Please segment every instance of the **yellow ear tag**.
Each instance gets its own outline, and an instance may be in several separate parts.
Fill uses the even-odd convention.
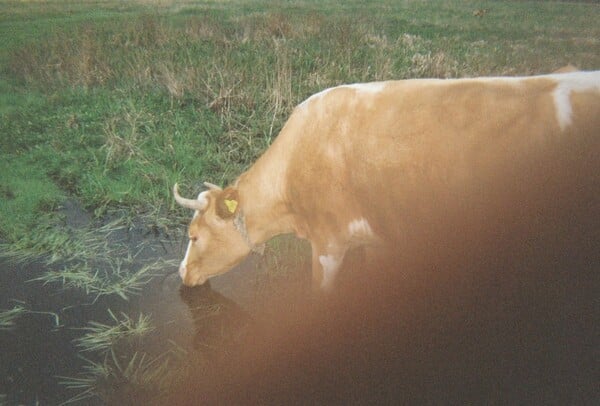
[[[238,201],[234,200],[225,199],[224,202],[227,207],[229,212],[233,214],[235,212],[238,205]]]

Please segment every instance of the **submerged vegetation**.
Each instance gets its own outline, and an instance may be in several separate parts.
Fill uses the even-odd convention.
[[[182,363],[174,363],[174,359],[181,360],[183,355],[169,352],[161,356],[152,357],[147,354],[135,352],[124,357],[119,357],[112,349],[101,362],[89,361],[82,375],[77,377],[61,377],[61,384],[78,393],[63,404],[72,404],[92,398],[98,398],[106,404],[120,403],[125,399],[135,399],[136,403],[142,400],[156,402],[169,387],[185,370],[177,369]]]
[[[140,314],[136,320],[123,313],[119,319],[109,308],[109,313],[113,324],[106,324],[92,321],[82,330],[86,333],[75,340],[75,345],[83,354],[92,353],[96,360],[87,359],[81,374],[75,377],[61,377],[60,383],[77,394],[69,399],[66,404],[73,403],[96,397],[109,404],[120,399],[127,399],[126,392],[142,397],[145,392],[154,397],[158,396],[166,387],[166,382],[175,375],[175,370],[171,367],[174,362],[181,359],[177,352],[166,351],[159,356],[153,356],[145,352],[137,352],[143,338],[154,330],[149,316]],[[119,393],[119,388],[123,388],[126,393]]]
[[[150,271],[162,269],[168,264],[173,267],[175,262],[154,261],[136,270],[131,270],[127,265],[132,265],[130,259],[124,260],[118,259],[101,263],[93,267],[86,262],[70,266],[54,271],[49,271],[34,280],[46,283],[56,282],[61,283],[63,287],[81,289],[88,295],[92,295],[96,299],[101,296],[116,295],[127,301],[131,295],[139,293],[148,281],[155,275]]]
[[[68,404],[80,402],[92,398],[98,398],[105,404],[121,403],[125,399],[140,401],[144,400],[156,402],[170,386],[186,373],[185,350],[170,343],[171,348],[158,355],[153,355],[147,352],[139,352],[133,339],[140,340],[153,329],[147,316],[140,315],[137,321],[131,319],[126,314],[121,321],[111,314],[116,323],[113,327],[99,323],[90,323],[90,327],[86,328],[86,334],[76,341],[81,350],[100,353],[97,361],[87,359],[81,374],[75,377],[60,377],[60,383],[77,393],[63,404]]]
[[[8,330],[14,328],[15,324],[15,320],[20,316],[27,312],[24,307],[16,305],[12,309],[0,311],[0,330]]]
[[[118,319],[109,308],[109,313],[112,319],[115,323],[113,326],[92,321],[89,326],[83,329],[86,333],[75,341],[77,347],[81,348],[83,352],[95,351],[104,352],[108,352],[115,344],[118,341],[135,337],[141,337],[149,332],[153,329],[148,316],[140,314],[137,321],[124,314]]]
[[[29,2],[3,0],[0,21],[0,129],[0,258],[16,262],[39,261],[49,268],[33,282],[82,291],[93,301],[109,296],[128,301],[162,270],[175,270],[177,254],[158,259],[141,253],[150,248],[142,236],[152,234],[155,244],[180,240],[189,214],[174,205],[169,191],[176,181],[191,194],[199,191],[203,180],[224,185],[246,168],[269,146],[295,105],[311,94],[331,86],[345,83],[421,77],[460,77],[482,75],[523,75],[549,72],[570,63],[582,69],[600,68],[600,6],[588,3],[467,1],[388,1],[374,2],[329,0],[294,3],[276,0],[236,1],[63,1]],[[110,314],[113,324],[90,321],[73,345],[91,356],[81,376],[61,380],[79,393],[72,402],[95,396],[112,401],[110,387],[155,396],[172,378],[165,371],[182,356],[180,349],[166,349],[162,355],[148,355],[131,342],[122,346],[124,337],[141,337],[155,332],[149,317]],[[270,242],[266,256],[258,262],[265,288],[288,277],[292,269],[307,268],[306,246],[285,238]],[[0,334],[14,327],[16,318],[28,311],[26,305],[0,311]],[[89,218],[72,220],[64,207],[71,201],[76,201]],[[127,234],[141,223],[141,237],[133,245]]]

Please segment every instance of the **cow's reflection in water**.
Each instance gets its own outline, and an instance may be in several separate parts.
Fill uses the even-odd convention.
[[[212,358],[216,355],[225,352],[230,348],[238,344],[240,339],[244,334],[250,322],[250,317],[239,305],[211,288],[208,281],[205,285],[191,288],[183,285],[179,291],[182,301],[188,306],[194,326],[195,331],[193,341],[193,347],[205,357]]]

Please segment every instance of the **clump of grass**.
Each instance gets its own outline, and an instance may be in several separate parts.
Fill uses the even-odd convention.
[[[109,249],[107,241],[92,231],[80,231],[74,232],[56,227],[46,227],[38,230],[36,235],[28,234],[18,241],[0,244],[0,256],[15,262],[28,262],[34,260],[41,260],[48,265],[60,262],[80,261],[90,258],[96,258],[103,259],[112,254],[119,254],[115,248]]]
[[[127,301],[131,295],[139,293],[152,277],[157,275],[153,272],[166,266],[165,261],[155,261],[141,267],[136,271],[131,270],[135,265],[131,259],[126,260],[118,259],[108,260],[102,263],[97,263],[93,266],[86,262],[68,266],[58,271],[48,271],[43,275],[33,280],[45,283],[60,283],[64,288],[84,290],[86,294],[95,296],[94,301],[103,296],[116,295]],[[167,266],[173,266],[171,260]]]
[[[78,393],[63,403],[64,405],[81,402],[98,396],[99,388],[98,390],[99,382],[106,379],[110,376],[110,372],[105,364],[86,360],[88,362],[84,367],[84,373],[76,377],[61,377],[59,383],[69,389],[78,391]]]
[[[15,326],[15,320],[20,317],[26,314],[37,314],[50,316],[54,319],[55,327],[60,327],[60,320],[58,314],[53,312],[45,311],[36,311],[27,309],[23,306],[18,305],[9,310],[0,311],[0,330],[12,330]]]
[[[120,218],[96,228],[92,226],[80,229],[69,229],[61,225],[60,218],[52,218],[48,215],[39,216],[35,233],[29,232],[16,241],[12,241],[8,243],[0,243],[0,256],[15,262],[28,262],[34,260],[39,260],[49,265],[59,262],[68,263],[76,262],[80,263],[92,260],[99,261],[109,261],[113,258],[125,257],[129,254],[126,246],[117,242],[110,243],[112,234],[127,227],[125,218]]]
[[[106,154],[105,163],[105,171],[114,170],[116,163],[134,159],[145,165],[149,163],[148,159],[144,154],[143,144],[147,141],[147,135],[153,132],[154,118],[153,116],[131,103],[120,115],[110,118],[105,125],[104,131],[106,140],[104,144],[101,148],[105,150]]]
[[[131,252],[132,248],[120,242],[113,234],[130,226],[126,217],[121,217],[100,227],[74,230],[66,230],[57,227],[47,232],[43,232],[34,240],[25,239],[11,244],[0,244],[1,256],[14,261],[29,261],[35,259],[41,260],[50,266],[58,262],[64,263],[61,269],[55,270],[51,269],[31,281],[39,281],[45,284],[58,283],[64,288],[83,290],[86,294],[94,296],[94,301],[103,296],[116,295],[126,300],[140,292],[148,281],[159,271],[175,265],[174,260],[154,260],[141,265],[136,258],[139,252],[144,249],[148,242],[142,242],[138,252]],[[162,222],[153,218],[154,227],[168,227]]]
[[[64,404],[73,403],[96,397],[109,404],[119,403],[126,399],[134,398],[139,401],[149,395],[148,400],[158,398],[176,377],[185,370],[184,350],[172,343],[173,347],[157,356],[139,350],[141,340],[155,330],[148,315],[141,314],[135,319],[126,314],[117,317],[109,308],[108,312],[113,322],[108,324],[92,322],[82,330],[86,332],[73,342],[83,353],[91,353],[94,360],[84,358],[86,362],[80,375],[73,377],[61,377],[60,383],[69,389],[77,390],[79,392]]]
[[[145,400],[154,404],[164,396],[173,383],[185,376],[187,370],[187,365],[184,359],[185,354],[181,348],[177,347],[158,356],[151,356],[146,353],[135,352],[127,355],[119,355],[114,349],[110,349],[99,363],[88,360],[81,375],[76,377],[61,377],[60,384],[70,389],[79,391],[76,395],[63,404],[69,404],[83,401],[87,399],[97,398],[108,404],[118,404],[127,399],[135,399],[138,403]]]
[[[113,326],[93,321],[89,322],[89,326],[84,328],[85,334],[75,340],[75,345],[84,352],[90,352],[90,351],[103,353],[108,351],[119,342],[125,340],[140,339],[154,329],[150,321],[150,317],[146,315],[140,314],[136,320],[123,313],[121,318],[117,318],[109,308],[108,313],[114,322]]]
[[[24,307],[20,306],[14,306],[12,309],[0,311],[0,330],[12,330],[15,326],[15,320],[19,317],[28,312]]]

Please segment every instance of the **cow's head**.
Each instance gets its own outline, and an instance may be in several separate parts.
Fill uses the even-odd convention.
[[[226,272],[243,260],[250,253],[251,249],[244,236],[239,224],[241,212],[237,190],[233,188],[222,189],[209,183],[204,184],[210,189],[200,193],[196,199],[187,199],[179,196],[177,183],[173,189],[175,199],[181,206],[196,210],[188,230],[189,242],[186,254],[178,269],[184,285],[191,286],[201,285],[210,277]]]

